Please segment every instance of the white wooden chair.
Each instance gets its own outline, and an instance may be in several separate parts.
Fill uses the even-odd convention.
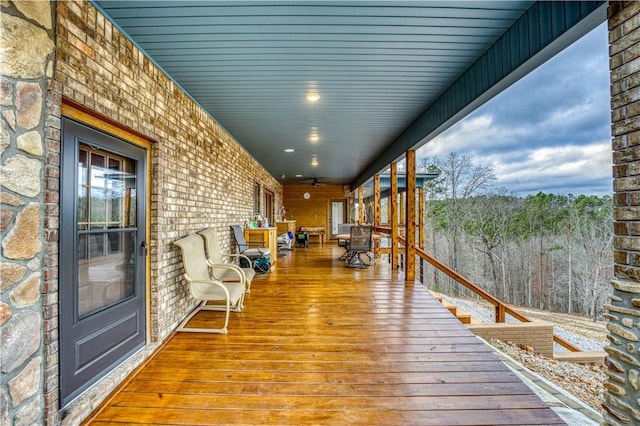
[[[211,269],[211,273],[214,279],[224,282],[244,282],[246,285],[246,292],[250,293],[251,284],[255,274],[254,268],[249,267],[241,267],[224,260],[237,258],[235,259],[245,258],[247,265],[251,265],[251,260],[245,255],[233,253],[223,253],[220,248],[216,228],[208,228],[198,233],[204,238],[207,255],[207,261]]]
[[[203,238],[197,234],[192,234],[174,242],[181,250],[184,269],[184,275],[189,285],[189,289],[193,298],[201,302],[182,322],[176,330],[188,332],[227,333],[230,311],[238,312],[242,310],[245,291],[245,284],[240,282],[226,283],[211,278],[206,258]],[[226,311],[224,326],[220,328],[205,328],[185,327],[190,319],[201,310],[220,311]],[[208,304],[208,302],[218,302],[218,304]]]

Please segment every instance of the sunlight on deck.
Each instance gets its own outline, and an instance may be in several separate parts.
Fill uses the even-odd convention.
[[[299,249],[278,259],[277,269],[266,277],[255,279],[243,312],[232,314],[228,335],[177,333],[159,352],[110,402],[90,424],[278,424],[395,425],[508,424],[547,425],[564,423],[481,342],[460,323],[419,284],[407,284],[383,262],[364,270],[348,269],[337,259],[343,251],[334,244],[311,244],[308,249]],[[193,326],[220,320],[220,312],[201,312],[192,321]]]

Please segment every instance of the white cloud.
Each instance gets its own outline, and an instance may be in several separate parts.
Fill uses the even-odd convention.
[[[607,36],[605,23],[528,76],[527,76],[423,147],[418,153],[419,157],[443,157],[452,152],[470,155],[475,163],[491,166],[497,178],[497,184],[519,195],[525,195],[540,191],[556,193],[591,194],[599,195],[612,194],[612,181]]]

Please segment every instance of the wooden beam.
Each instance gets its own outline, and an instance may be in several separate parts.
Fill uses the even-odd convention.
[[[415,150],[410,150],[406,152],[406,190],[405,194],[406,198],[406,217],[405,221],[406,225],[405,266],[405,281],[410,282],[415,281],[416,260],[416,175],[415,171],[416,155]]]
[[[364,222],[364,215],[363,194],[364,190],[362,186],[359,187],[358,188],[358,207],[359,205],[358,212],[358,224],[363,224]]]
[[[380,175],[376,174],[373,180],[373,189],[374,211],[373,213],[374,217],[373,223],[374,227],[379,227],[381,224],[381,202]],[[376,239],[374,242],[374,249],[373,253],[375,258],[380,258],[380,241]]]
[[[425,219],[424,215],[425,211],[425,198],[424,196],[425,192],[423,187],[418,188],[418,226],[419,228],[418,247],[424,250],[425,246],[424,242],[425,240]]]
[[[392,269],[398,269],[398,257],[399,253],[398,248],[398,235],[399,231],[398,222],[398,194],[397,171],[397,163],[393,161],[390,165],[391,197],[390,202],[389,200],[391,226],[392,230],[391,253],[391,261]]]

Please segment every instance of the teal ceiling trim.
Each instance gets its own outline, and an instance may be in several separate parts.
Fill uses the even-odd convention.
[[[416,149],[425,144],[510,85],[565,48],[606,20],[607,1],[540,1],[535,3],[473,64],[450,86],[382,153],[351,184],[352,191],[363,184],[374,175],[387,168],[390,163],[399,159],[410,149]]]

